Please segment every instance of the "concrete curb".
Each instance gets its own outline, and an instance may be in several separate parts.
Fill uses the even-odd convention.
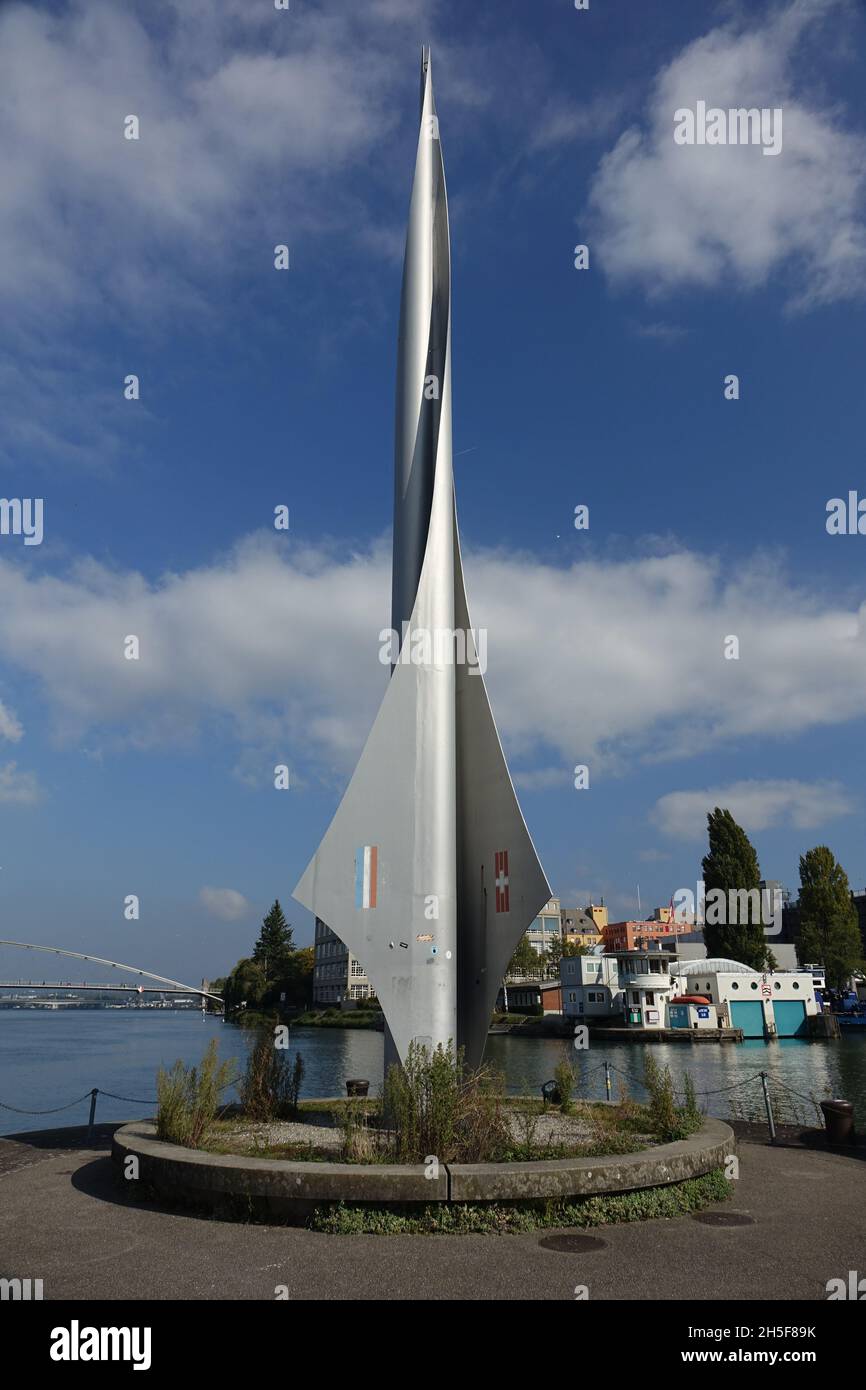
[[[450,1165],[450,1201],[510,1201],[552,1198],[583,1197],[624,1192],[667,1185],[698,1176],[725,1165],[725,1159],[735,1151],[735,1136],[730,1126],[716,1119],[706,1119],[702,1129],[690,1138],[633,1154],[505,1164]]]
[[[320,1203],[418,1203],[507,1201],[591,1196],[667,1185],[720,1168],[735,1150],[735,1135],[728,1124],[708,1118],[700,1132],[688,1139],[635,1154],[507,1164],[440,1165],[437,1177],[426,1177],[424,1165],[363,1165],[323,1162],[301,1162],[205,1153],[157,1141],[155,1125],[143,1121],[124,1125],[113,1134],[112,1159],[123,1175],[130,1155],[138,1158],[138,1178],[164,1199],[234,1214],[304,1218]]]

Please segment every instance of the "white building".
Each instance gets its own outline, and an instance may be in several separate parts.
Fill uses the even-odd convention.
[[[708,998],[717,1009],[723,1025],[742,1029],[745,1038],[792,1037],[808,1037],[808,1016],[818,1013],[811,970],[760,973],[739,962],[725,959],[682,960],[672,966],[672,999],[682,995],[700,995]]]
[[[337,935],[317,916],[315,924],[313,998],[314,1005],[341,1005],[346,1001],[368,999],[373,992],[363,967]]]
[[[608,1018],[622,1013],[622,992],[618,985],[617,957],[593,953],[574,957],[563,957],[560,963],[560,977],[563,1014],[568,1018],[576,1020],[587,1018]]]
[[[624,1019],[627,1027],[645,1029],[663,1028],[667,1026],[666,1008],[671,989],[670,968],[675,959],[672,953],[648,949],[641,951],[618,952],[616,956],[619,984],[622,990]]]
[[[699,996],[685,995],[677,996],[672,993],[669,997],[667,1007],[668,1027],[692,1030],[714,1030],[724,1025],[717,1008],[707,996]]]
[[[563,958],[560,964],[563,1015],[571,1019],[597,1019],[623,1016],[627,1027],[656,1029],[667,1026],[666,1005],[671,989],[670,965],[675,957],[656,948],[642,951],[627,951],[608,954],[599,953]]]

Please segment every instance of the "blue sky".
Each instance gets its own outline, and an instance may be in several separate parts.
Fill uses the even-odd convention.
[[[4,5],[0,12],[0,313],[0,464],[4,497],[44,497],[44,543],[0,536],[0,935],[115,956],[182,978],[221,973],[249,948],[262,913],[278,895],[305,942],[312,923],[289,895],[332,814],[382,697],[378,633],[389,621],[394,369],[403,235],[415,154],[419,45],[430,42],[452,218],[455,471],[472,620],[488,629],[488,686],[527,820],[554,889],[569,903],[604,896],[615,918],[663,902],[698,875],[707,806],[727,804],[752,834],[764,873],[795,888],[800,853],[829,842],[858,888],[866,884],[862,813],[866,537],[826,534],[827,500],[866,490],[863,372],[866,270],[866,8],[840,0],[774,5],[594,0],[586,13],[561,0],[526,3],[300,3],[281,13],[261,1],[92,4]],[[783,108],[784,150],[675,146],[672,110],[696,103]],[[276,534],[270,521],[278,504],[290,506],[291,531]],[[291,766],[291,791],[273,789],[274,763]],[[589,765],[590,790],[573,791],[569,769]],[[291,270],[273,270],[275,244],[290,245]],[[141,638],[140,662],[122,659],[127,633]],[[141,377],[141,400],[123,400],[126,374]],[[140,140],[122,139],[126,114],[140,116]],[[590,270],[573,269],[575,244],[590,246]],[[740,661],[722,658],[726,635],[740,636]],[[124,921],[123,899],[137,893],[141,919]],[[740,400],[724,400],[726,374],[739,375]],[[590,506],[589,531],[572,527],[577,504]]]

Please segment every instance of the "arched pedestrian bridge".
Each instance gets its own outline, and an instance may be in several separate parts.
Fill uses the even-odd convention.
[[[108,983],[42,982],[18,980],[12,981],[0,980],[0,989],[14,988],[25,985],[33,989],[83,989],[128,991],[136,988],[140,992],[156,992],[194,994],[222,1005],[223,997],[207,989],[207,981],[203,980],[201,986],[192,986],[144,969],[93,955],[53,947],[0,939],[0,948],[8,947],[51,954],[106,966],[158,983],[154,985],[133,985],[125,982],[120,984]]]

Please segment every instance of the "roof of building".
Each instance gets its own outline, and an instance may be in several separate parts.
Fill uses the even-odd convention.
[[[598,926],[592,917],[584,909],[574,908],[563,908],[560,915],[564,926],[568,930],[598,934]]]
[[[679,961],[671,967],[671,975],[734,973],[743,973],[756,974],[760,973],[741,962],[723,958],[712,958],[704,960],[685,960]]]

